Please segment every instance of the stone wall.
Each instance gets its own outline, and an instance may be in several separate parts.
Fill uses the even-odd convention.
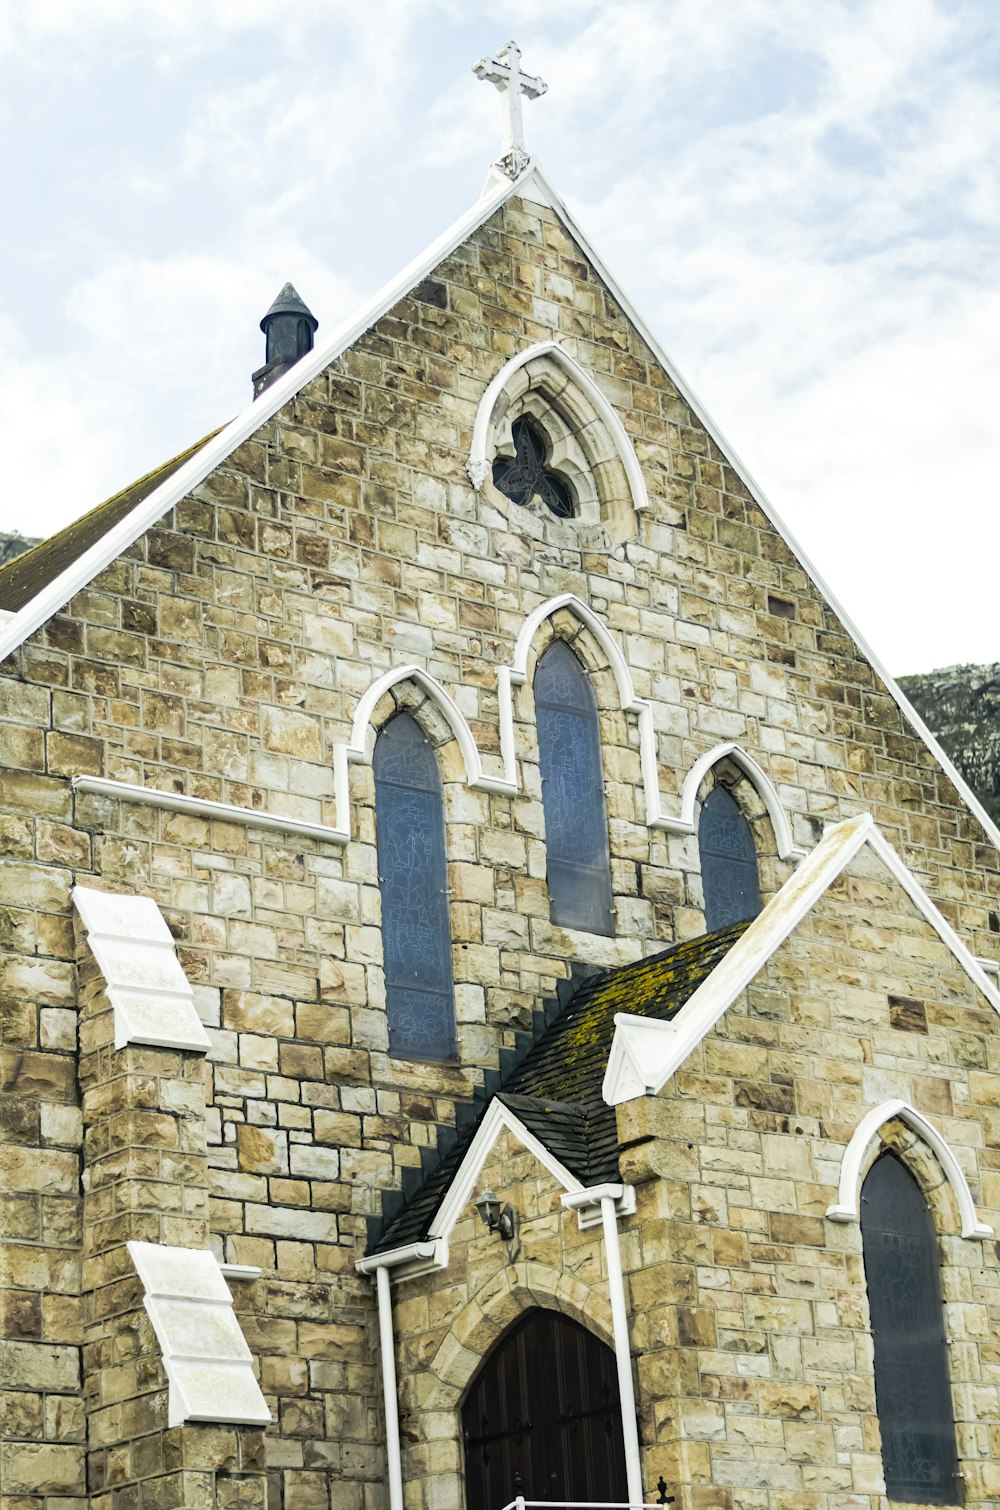
[[[538,631],[533,656],[553,633],[569,637],[592,673],[601,713],[618,939],[597,941],[550,925],[530,678],[514,699],[520,794],[513,798],[471,790],[438,709],[402,684],[376,711],[375,725],[406,700],[436,743],[444,772],[460,1060],[434,1067],[387,1056],[371,769],[351,767],[353,840],[343,847],[71,792],[72,775],[100,775],[325,822],[334,820],[331,748],[348,737],[356,702],[383,670],[415,660],[443,682],[465,714],[488,762],[499,750],[497,678],[527,613],[550,596],[572,590],[606,620],[655,714],[664,801],[674,800],[693,761],[720,740],[738,739],[770,774],[805,846],[828,820],[869,808],[976,952],[988,953],[997,857],[844,632],[550,210],[512,202],[0,667],[0,788],[4,800],[0,978],[4,1107],[14,1151],[6,1155],[7,1342],[33,1358],[12,1406],[20,1442],[62,1454],[60,1474],[24,1487],[33,1504],[81,1493],[80,1413],[49,1401],[77,1395],[81,1253],[75,958],[68,898],[73,879],[154,897],[166,914],[214,1044],[206,1079],[208,1233],[221,1257],[261,1265],[266,1275],[239,1298],[276,1423],[267,1436],[274,1492],[290,1510],[383,1501],[371,1290],[353,1273],[371,1215],[481,1081],[575,959],[613,965],[703,929],[696,840],[647,828],[635,716],[624,713],[600,643],[567,614]],[[500,364],[527,342],[560,337],[620,412],[643,468],[652,506],[625,547],[470,485],[464,469],[477,402]],[[769,892],[787,876],[765,816],[751,807]]]
[[[863,851],[657,1098],[628,1103],[619,1110],[620,1131],[637,1146],[623,1157],[623,1174],[638,1181],[639,1208],[626,1248],[638,1379],[651,1469],[691,1488],[685,1502],[765,1510],[881,1507],[883,1483],[860,1228],[830,1222],[844,1149],[865,1112],[891,1098],[907,1099],[946,1137],[968,1178],[982,1220],[999,1228],[996,1013],[878,861]],[[955,1197],[929,1149],[898,1119],[886,1124],[869,1157],[885,1144],[900,1153],[926,1194],[938,1230],[955,1413],[967,1506],[994,1507],[1000,1500],[995,1448],[1000,1415],[996,1370],[996,1331],[1000,1286],[993,1241],[963,1239]]]

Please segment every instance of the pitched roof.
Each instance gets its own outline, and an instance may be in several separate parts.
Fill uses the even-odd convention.
[[[196,487],[241,444],[383,316],[512,197],[548,206],[554,211],[702,425],[736,471],[757,504],[831,608],[898,705],[917,737],[925,744],[994,845],[1000,850],[1000,830],[837,600],[706,409],[687,384],[594,249],[557,192],[550,186],[537,159],[531,159],[517,179],[509,179],[497,168],[492,168],[477,202],[352,318],[337,328],[254,401],[228,425],[211,437],[169,474],[164,474],[135,507],[109,527],[105,535],[71,558],[66,566],[39,588],[0,629],[0,661],[6,657],[191,490]]]
[[[748,924],[741,923],[679,945],[629,965],[592,974],[580,987],[494,1094],[464,1124],[454,1145],[445,1152],[371,1247],[370,1252],[385,1252],[424,1239],[494,1098],[500,1100],[569,1172],[587,1186],[617,1180],[619,1149],[615,1109],[602,1099],[602,1082],[615,1030],[615,1015],[623,1011],[664,1021],[674,1016],[743,934]]]
[[[822,839],[734,943],[716,971],[696,984],[683,1017],[670,1032],[661,1021],[642,1020],[663,1014],[637,1013],[623,1004],[615,1025],[602,1092],[609,1104],[616,1104],[648,1094],[656,1094],[740,995],[863,847],[870,846],[993,1009],[1000,1013],[1000,989],[988,979],[981,966],[868,814],[860,814],[828,827]]]
[[[220,431],[216,430],[128,486],[55,534],[0,567],[0,612],[15,613],[29,604],[47,587],[56,582],[87,550],[96,545],[162,484],[175,473]]]

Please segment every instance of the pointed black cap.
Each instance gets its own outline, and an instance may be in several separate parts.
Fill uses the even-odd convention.
[[[280,315],[291,315],[303,317],[311,323],[313,334],[318,327],[318,322],[299,295],[291,282],[286,282],[272,303],[269,309],[260,322],[260,329],[266,333],[271,319]]]
[[[260,327],[266,336],[265,364],[252,375],[254,398],[311,350],[318,321],[302,300],[292,284],[288,282],[284,285],[260,322]]]

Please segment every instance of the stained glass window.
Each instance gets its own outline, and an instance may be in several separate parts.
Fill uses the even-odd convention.
[[[547,871],[551,919],[558,924],[602,935],[613,935],[613,910],[608,836],[597,707],[589,679],[574,652],[562,641],[556,640],[540,657],[534,681],[534,688],[547,848]]]
[[[716,786],[702,805],[698,833],[706,928],[710,932],[756,916],[762,909],[755,845],[750,827],[732,796],[723,786]]]
[[[374,750],[378,867],[382,906],[382,926],[390,1052],[400,1056],[438,1060],[450,1057],[454,1050],[454,1010],[442,785],[436,755],[417,723],[407,714],[398,714],[380,731]]]
[[[572,517],[576,511],[574,498],[568,483],[556,472],[546,467],[546,445],[540,433],[528,419],[522,417],[513,423],[511,432],[516,454],[512,457],[499,456],[493,464],[493,483],[504,495],[519,505],[527,504],[536,494],[554,515],[564,518]]]
[[[955,1430],[945,1334],[936,1233],[923,1196],[911,1174],[896,1156],[884,1154],[874,1163],[862,1187],[861,1231],[873,1337],[876,1397],[888,1498],[934,1504],[959,1502]]]

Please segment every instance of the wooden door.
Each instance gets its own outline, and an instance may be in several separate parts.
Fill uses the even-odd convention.
[[[625,1502],[628,1498],[617,1374],[614,1353],[584,1328],[555,1312],[533,1309],[501,1340],[476,1377],[463,1408],[467,1510],[500,1510],[518,1494],[534,1500]]]

